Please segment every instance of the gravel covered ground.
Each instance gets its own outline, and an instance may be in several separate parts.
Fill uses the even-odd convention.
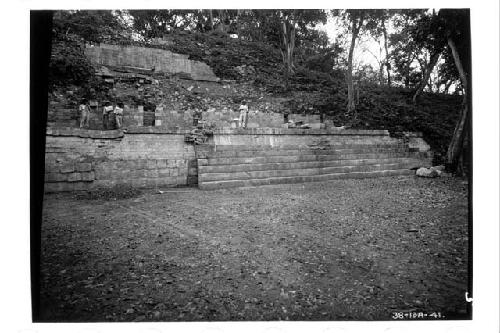
[[[42,229],[41,306],[43,321],[198,321],[257,320],[389,320],[399,314],[423,312],[427,318],[465,316],[465,295],[467,279],[467,184],[463,180],[452,178],[424,179],[412,177],[340,180],[327,182],[207,191],[192,188],[151,190],[120,196],[107,195],[55,194],[45,196]]]

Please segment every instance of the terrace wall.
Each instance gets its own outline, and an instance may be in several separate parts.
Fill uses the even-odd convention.
[[[51,128],[47,130],[45,164],[45,192],[53,192],[83,190],[93,190],[99,188],[108,188],[118,185],[128,185],[136,187],[160,187],[195,186],[198,182],[198,175],[196,146],[183,140],[187,130],[171,130],[153,127],[134,127],[126,131],[116,130],[101,131],[72,128]],[[257,146],[262,145],[279,146],[292,145],[325,146],[352,144],[394,143],[401,139],[391,138],[387,131],[339,130],[310,130],[275,128],[233,129],[218,129],[207,143],[214,145]],[[413,133],[408,146],[421,153],[427,158],[431,158],[429,147],[418,133]]]

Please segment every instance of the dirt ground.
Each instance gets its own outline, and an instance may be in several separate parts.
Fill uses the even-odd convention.
[[[452,178],[426,179],[411,177],[341,180],[328,182],[203,191],[194,188],[149,190],[124,198],[82,196],[74,193],[45,195],[42,230],[41,300],[42,321],[217,321],[240,320],[390,320],[399,314],[424,312],[427,319],[466,316],[465,294],[467,279],[467,185],[464,180]]]

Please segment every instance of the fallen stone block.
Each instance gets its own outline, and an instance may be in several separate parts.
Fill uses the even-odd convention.
[[[436,170],[431,168],[427,168],[421,167],[423,168],[419,168],[416,172],[416,176],[430,178],[434,178],[439,176],[440,175],[439,171]]]
[[[440,165],[438,166],[433,166],[430,168],[438,171],[443,172],[445,171],[445,167],[444,165]]]

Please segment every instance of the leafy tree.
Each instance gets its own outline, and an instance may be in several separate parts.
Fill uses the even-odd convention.
[[[318,23],[326,23],[326,13],[322,10],[277,10],[272,12],[269,16],[273,21],[267,23],[270,26],[280,25],[279,34],[280,42],[276,43],[275,36],[270,36],[269,40],[275,42],[279,47],[281,51],[284,67],[285,89],[289,90],[289,78],[295,71],[294,56],[294,52],[296,44],[296,40],[297,36],[302,37],[307,37],[310,33],[310,29],[315,27]]]
[[[319,23],[326,23],[326,13],[322,10],[222,10],[158,10],[154,11],[144,10],[132,10],[128,12],[133,18],[133,25],[136,31],[146,38],[160,37],[174,30],[186,30],[203,32],[216,29],[225,32],[238,33],[239,39],[254,40],[268,43],[280,49],[284,66],[285,86],[288,90],[288,77],[295,72],[294,53],[298,40],[304,37],[311,37],[311,30]]]
[[[236,32],[238,18],[242,11],[240,10],[232,10],[220,9],[216,10],[210,9],[199,9],[197,10],[129,10],[128,13],[133,19],[133,27],[138,33],[146,39],[159,38],[174,31],[181,31],[185,30],[201,32],[206,32],[214,30],[218,30],[227,33],[232,32]]]
[[[355,96],[353,78],[353,59],[356,42],[362,30],[368,31],[373,29],[376,26],[379,14],[376,10],[358,9],[348,9],[346,10],[333,10],[332,14],[341,18],[341,19],[348,28],[351,35],[351,41],[350,43],[347,61],[346,81],[348,90],[347,113],[352,114],[356,119],[355,108]]]
[[[419,18],[425,14],[425,10],[415,9],[404,9],[400,10],[391,10],[392,14],[390,20],[394,31],[388,35],[388,43],[391,49],[388,55],[387,63],[391,68],[394,74],[392,79],[398,82],[407,88],[412,87],[420,81],[421,74],[415,71],[416,68],[413,67],[414,62],[418,60],[422,52],[422,47],[417,43],[413,37],[412,30]]]
[[[445,48],[442,54],[443,62],[439,66],[438,71],[440,79],[438,83],[440,86],[444,84],[444,92],[449,94],[449,89],[453,84],[455,87],[455,91],[461,90],[460,77],[450,48]]]
[[[390,20],[392,16],[396,14],[396,11],[392,10],[384,9],[375,9],[370,12],[371,14],[371,21],[366,27],[368,31],[367,32],[377,41],[379,45],[383,45],[383,47],[386,55],[382,56],[382,52],[379,52],[381,56],[377,56],[367,49],[375,58],[379,64],[379,74],[380,82],[382,85],[384,79],[383,75],[384,67],[387,75],[387,85],[391,86],[391,73],[390,56],[388,44],[388,34],[387,25]]]
[[[72,35],[77,36],[86,42],[102,42],[111,41],[115,43],[124,40],[130,39],[130,32],[127,26],[120,19],[120,12],[116,11],[96,10],[63,11],[56,11],[54,15],[54,38],[58,39],[61,36],[65,36]]]
[[[425,68],[422,72],[422,78],[412,98],[414,103],[416,103],[418,97],[422,92],[428,83],[431,73],[438,62],[440,56],[446,44],[446,39],[443,33],[443,23],[439,16],[433,10],[432,13],[428,15],[423,15],[418,21],[411,31],[413,38],[418,46],[429,51],[430,57]]]
[[[107,42],[111,41],[114,43],[129,39],[129,31],[124,23],[120,20],[119,13],[110,11],[99,10],[97,11],[55,11],[53,18],[53,42],[51,58],[49,66],[49,85],[52,90],[57,86],[64,86],[70,84],[85,86],[91,82],[94,76],[94,70],[84,52],[85,43]]]
[[[62,86],[70,84],[79,85],[84,85],[91,79],[94,73],[94,70],[90,62],[85,55],[80,45],[80,40],[76,39],[72,36],[61,36],[61,37],[53,41],[51,56],[49,67],[49,86],[51,90],[56,86]]]

